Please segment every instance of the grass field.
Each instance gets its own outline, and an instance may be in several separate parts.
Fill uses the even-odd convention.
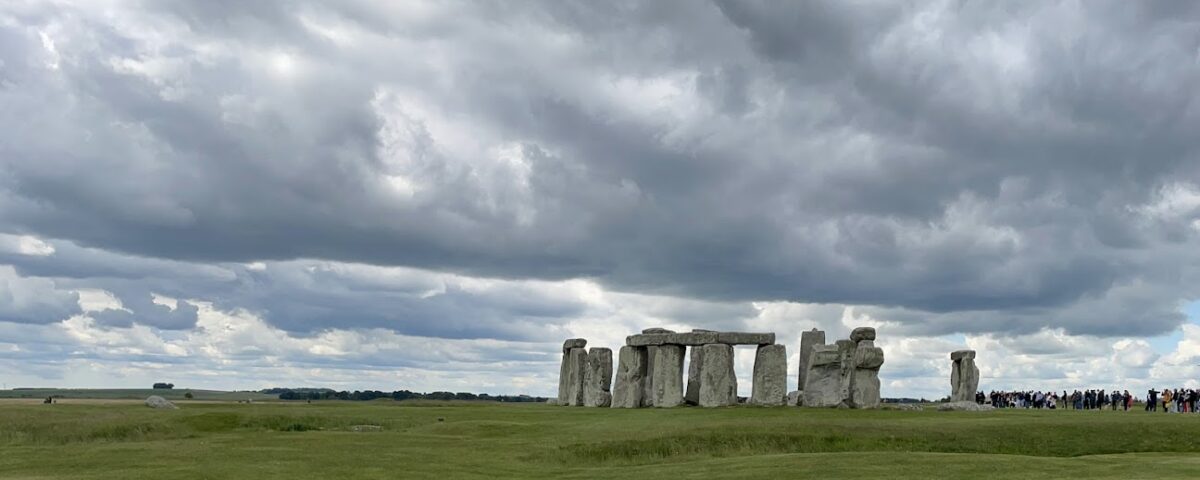
[[[762,478],[781,475],[790,478],[1033,478],[1034,473],[1056,478],[1195,478],[1200,476],[1200,416],[1161,413],[1048,411],[951,412],[866,411],[772,408],[624,410],[557,407],[541,404],[365,402],[253,403],[180,402],[180,410],[157,411],[133,402],[113,401],[101,404],[67,400],[53,406],[12,400],[0,401],[0,478],[159,479],[186,478],[599,478]],[[380,425],[382,432],[355,432],[355,425]]]
[[[277,400],[279,395],[269,395],[256,392],[243,392],[187,389],[70,389],[48,388],[30,388],[27,389],[0,390],[0,399],[11,398],[44,399],[49,396],[67,399],[131,399],[142,400],[151,395],[158,395],[171,400],[183,400],[187,392],[192,392],[194,400],[213,400],[222,401],[253,400],[257,401],[266,400]]]

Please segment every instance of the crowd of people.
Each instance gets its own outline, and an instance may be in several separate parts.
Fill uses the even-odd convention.
[[[1157,411],[1160,406],[1163,412],[1191,413],[1196,413],[1198,405],[1200,402],[1200,390],[1192,389],[1165,389],[1160,392],[1151,388],[1147,393],[1148,400],[1145,407],[1146,411]]]
[[[989,404],[997,408],[1067,409],[1082,410],[1097,410],[1106,409],[1127,411],[1134,408],[1134,403],[1140,401],[1127,390],[1076,390],[1072,392],[1034,391],[992,391],[986,394],[981,391],[976,393],[976,403]],[[1197,413],[1197,409],[1200,405],[1200,390],[1180,388],[1177,389],[1148,390],[1144,410],[1185,413]]]

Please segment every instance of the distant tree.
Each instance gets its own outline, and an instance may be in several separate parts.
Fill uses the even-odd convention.
[[[175,384],[171,383],[165,383],[159,382],[161,383],[154,383],[152,388],[155,389],[173,389]]]
[[[184,398],[189,399],[193,399],[194,397],[193,393],[189,391],[184,394]]]

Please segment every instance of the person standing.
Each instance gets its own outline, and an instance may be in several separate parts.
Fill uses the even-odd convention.
[[[1156,411],[1157,407],[1158,397],[1158,392],[1152,388],[1146,393],[1148,394],[1145,409],[1151,412]]]

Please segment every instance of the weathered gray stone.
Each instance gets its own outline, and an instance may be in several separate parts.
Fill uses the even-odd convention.
[[[669,344],[692,346],[699,346],[711,343],[718,343],[718,333],[714,332],[691,332],[687,333],[661,333],[633,335],[626,337],[626,344],[634,346],[655,346]]]
[[[688,376],[684,399],[686,404],[693,405],[698,405],[701,380],[701,370],[703,359],[703,350],[702,346],[695,346],[690,348],[689,357]]]
[[[564,354],[568,352],[573,348],[585,348],[587,343],[587,339],[578,338],[573,339],[569,339],[564,342],[562,350]]]
[[[566,405],[569,394],[570,376],[569,350],[562,352],[560,364],[559,382],[558,389],[558,396],[555,405]]]
[[[803,392],[799,390],[796,390],[788,392],[786,402],[787,406],[803,406]]]
[[[815,328],[801,333],[801,343],[799,355],[799,368],[798,381],[797,385],[798,389],[803,390],[808,367],[808,360],[814,345],[825,345],[825,332],[819,330]]]
[[[940,404],[936,407],[938,411],[991,411],[995,409],[992,405],[980,404],[973,401],[953,401],[946,403]]]
[[[584,377],[587,366],[587,354],[585,349],[581,348],[573,348],[568,352],[567,365],[567,380],[565,400],[559,403],[565,406],[580,406],[584,405]]]
[[[917,403],[899,403],[895,404],[889,404],[888,409],[908,411],[923,411],[924,409],[922,405]]]
[[[952,402],[967,401],[974,402],[979,380],[979,372],[974,360],[975,351],[964,350],[951,353],[952,363],[951,382],[952,390],[950,398]]]
[[[775,344],[773,345],[762,345],[757,348],[753,370],[752,393],[750,403],[765,406],[780,406],[785,404],[787,392],[786,377],[786,346]]]
[[[701,407],[713,407],[737,405],[737,387],[733,361],[733,346],[725,344],[710,344],[702,347],[702,364],[698,403]]]
[[[862,340],[856,349],[852,361],[854,367],[851,372],[848,405],[853,408],[866,409],[878,408],[881,402],[880,382],[878,377],[879,369],[884,361],[883,349],[873,346],[873,342],[869,340]]]
[[[809,364],[809,370],[806,376],[806,382],[803,389],[803,404],[807,407],[837,407],[843,403],[842,388],[842,356],[837,345],[815,345],[810,355]]]
[[[171,402],[160,396],[153,395],[146,398],[144,402],[147,407],[158,409],[178,409],[178,407]]]
[[[654,393],[653,382],[655,360],[658,348],[657,346],[641,347],[645,348],[647,361],[647,376],[643,383],[642,407],[648,407],[653,406]]]
[[[718,332],[718,342],[731,345],[758,345],[771,344],[775,343],[775,333],[758,333],[736,332]]]
[[[612,349],[593,347],[588,353],[584,381],[584,406],[595,407],[610,407],[612,397],[610,392],[613,369],[612,362]]]
[[[683,404],[683,368],[685,347],[678,345],[664,345],[655,347],[647,347],[654,349],[652,383],[653,381],[653,406],[658,407],[674,407]]]
[[[876,337],[876,332],[874,328],[870,327],[860,327],[853,329],[849,337],[849,340],[857,344],[859,342],[865,340],[875,341]]]
[[[619,350],[618,359],[618,365],[612,391],[612,398],[611,407],[616,408],[638,408],[643,406],[644,384],[647,380],[648,375],[647,364],[647,349],[643,347],[624,346]]]
[[[676,333],[675,331],[663,328],[656,327],[644,329],[640,332],[644,334],[667,333]]]
[[[564,340],[563,351],[560,366],[558,397],[557,405],[570,405],[569,397],[572,390],[571,385],[571,378],[569,353],[572,349],[585,347],[588,340],[579,338]]]

